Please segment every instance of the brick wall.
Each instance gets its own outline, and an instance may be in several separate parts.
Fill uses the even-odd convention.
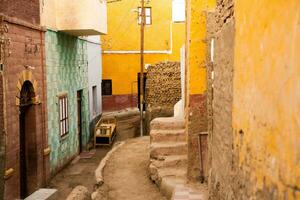
[[[17,18],[33,24],[39,24],[40,22],[40,1],[38,0],[29,0],[31,1],[25,0],[0,0],[0,13],[2,13],[8,16]]]
[[[147,132],[149,135],[150,127],[150,123],[152,119],[159,117],[168,117],[173,116],[174,109],[174,105],[181,99],[181,81],[180,62],[162,62],[157,64],[150,66],[147,71],[146,90],[145,98],[146,104],[146,126]]]
[[[47,157],[43,157],[43,150],[47,145],[45,120],[46,122],[45,111],[45,106],[46,102],[45,95],[45,77],[43,52],[44,50],[44,33],[40,28],[35,29],[24,26],[23,21],[14,19],[13,23],[9,23],[11,19],[5,18],[9,28],[6,37],[11,39],[10,47],[8,47],[12,54],[8,57],[4,67],[4,80],[6,111],[6,128],[7,132],[6,143],[6,169],[13,168],[14,172],[12,176],[6,180],[5,191],[5,199],[19,199],[20,177],[19,170],[20,158],[20,144],[19,137],[20,133],[19,122],[19,107],[16,103],[17,97],[20,97],[20,87],[23,82],[19,80],[29,80],[33,83],[35,80],[35,94],[38,95],[41,103],[33,106],[35,110],[35,118],[34,122],[35,126],[37,156],[36,159],[36,174],[37,178],[35,184],[36,188],[44,185],[47,174]],[[30,76],[26,77],[23,75],[26,70]],[[25,70],[25,65],[31,66],[31,69]]]

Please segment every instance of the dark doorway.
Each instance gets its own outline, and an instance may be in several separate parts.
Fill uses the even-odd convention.
[[[138,107],[140,110],[140,78],[141,74],[139,72],[137,76],[138,82]],[[144,73],[143,78],[144,79],[143,84],[143,88],[144,98],[145,100],[145,92],[146,84],[147,76],[146,78],[147,74],[148,73]],[[143,111],[147,110],[145,108],[145,101],[143,104]]]
[[[77,117],[78,115],[77,120],[78,118],[77,125],[78,132],[79,148],[79,153],[83,152],[82,151],[82,138],[83,140],[82,133],[82,90],[78,90],[80,91],[77,91]]]
[[[23,199],[32,193],[37,189],[37,159],[36,138],[35,107],[34,102],[35,92],[32,83],[29,81],[25,81],[22,87],[20,97],[20,105],[19,109],[20,113],[19,117],[20,133],[20,198]]]

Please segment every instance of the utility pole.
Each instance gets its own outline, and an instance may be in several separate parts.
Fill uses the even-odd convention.
[[[144,0],[141,0],[141,42],[140,59],[141,68],[140,73],[140,110],[140,135],[143,136],[143,112],[144,94],[144,37],[145,19],[145,13]]]

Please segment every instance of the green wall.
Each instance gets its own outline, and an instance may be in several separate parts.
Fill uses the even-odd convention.
[[[50,162],[50,169],[52,174],[55,173],[75,156],[78,152],[78,146],[79,144],[77,126],[77,90],[83,90],[82,109],[82,124],[83,144],[84,146],[88,142],[89,134],[88,124],[89,120],[88,97],[88,79],[87,56],[87,45],[86,41],[80,39],[63,33],[48,30],[46,34],[45,42],[46,48],[47,87],[47,98],[48,120],[48,142],[51,149]],[[58,95],[62,93],[67,93],[69,102],[68,106],[69,112],[69,132],[65,137],[61,138],[59,134],[59,128]]]

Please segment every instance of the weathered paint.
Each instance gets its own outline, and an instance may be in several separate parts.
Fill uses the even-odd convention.
[[[89,138],[89,128],[88,130],[89,120],[88,93],[88,78],[87,55],[87,42],[85,41],[69,35],[48,30],[46,34],[46,57],[47,79],[47,98],[48,120],[48,139],[51,150],[50,159],[50,169],[52,174],[56,172],[78,153],[78,147],[79,143],[77,125],[77,91],[82,89],[82,125],[83,145],[86,145]],[[69,105],[68,104],[69,124],[69,132],[65,137],[61,138],[59,134],[59,122],[58,99],[58,95],[61,93],[67,93]]]
[[[205,64],[206,54],[206,20],[205,11],[215,8],[216,0],[189,0],[187,6],[188,4],[188,19],[189,21],[187,25],[188,31],[187,51],[188,51],[187,65],[189,66],[188,70],[189,78],[188,76],[189,84],[188,90],[190,95],[201,94],[205,93],[206,89],[206,62]]]
[[[120,2],[108,4],[108,35],[102,37],[103,47],[103,51],[120,51],[124,52],[129,51],[137,51],[136,53],[130,54],[115,54],[103,53],[103,79],[112,79],[112,90],[113,95],[128,95],[137,93],[137,74],[140,70],[140,56],[139,52],[140,48],[140,25],[138,25],[137,20],[138,13],[136,11],[141,1],[133,1],[125,0]],[[167,0],[163,1],[150,1],[146,6],[152,7],[152,24],[145,27],[145,51],[154,51],[154,54],[145,53],[145,64],[153,64],[162,61],[180,61],[180,48],[184,45],[185,35],[185,23],[172,23],[172,0]]]
[[[206,40],[206,17],[205,12],[215,7],[216,1],[214,0],[187,0],[187,23],[186,30],[187,28],[186,45],[186,72],[187,76],[186,83],[186,105],[185,114],[186,126],[188,134],[188,179],[199,180],[200,172],[200,163],[198,139],[199,134],[207,131],[207,119],[206,82],[206,75],[207,71],[206,66],[206,57],[207,53],[206,49],[207,45]],[[207,164],[207,135],[201,135],[202,143],[202,151],[201,153],[203,157],[202,162],[205,179],[208,175]]]
[[[269,199],[300,199],[300,145],[300,123],[299,119],[300,107],[300,55],[300,4],[298,0],[279,1],[257,0],[235,1],[236,30],[235,49],[233,115],[233,124],[236,150],[239,156],[239,164],[244,173],[249,175],[248,180],[252,183],[251,192],[259,198],[259,194],[270,194]]]
[[[92,0],[83,0],[79,1],[69,0],[40,0],[41,25],[54,29],[66,32],[70,34],[78,36],[85,35],[92,35],[107,34],[107,14],[106,1]]]
[[[89,36],[87,39],[87,51],[88,72],[89,94],[89,101],[90,121],[91,121],[102,113],[102,103],[101,99],[102,95],[101,96],[102,90],[101,92],[102,71],[102,55],[98,52],[102,50],[101,49],[100,39],[99,36]],[[96,104],[93,100],[93,87],[96,86]],[[94,105],[96,105],[96,108],[94,108]]]

